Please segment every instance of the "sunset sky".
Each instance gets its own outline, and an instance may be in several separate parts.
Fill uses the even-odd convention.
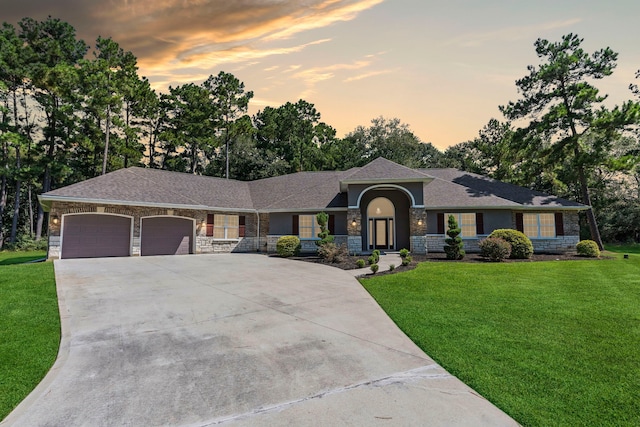
[[[315,104],[324,121],[336,128],[340,137],[378,116],[397,117],[409,125],[420,139],[442,148],[471,139],[492,117],[503,119],[497,107],[518,97],[514,81],[527,73],[526,65],[539,64],[532,44],[539,37],[555,41],[572,31],[585,39],[583,47],[589,52],[608,46],[619,53],[618,66],[614,74],[596,85],[609,96],[608,105],[620,104],[632,96],[628,88],[640,66],[640,0],[593,1],[589,0],[451,0],[445,1],[417,0],[122,0],[1,0],[0,20],[15,24],[26,15],[41,20],[49,15],[67,21],[77,29],[79,37],[92,45],[98,35],[112,38],[137,56],[141,75],[147,76],[157,90],[189,82],[199,83],[222,70],[234,74],[256,95],[249,106],[252,114],[268,105],[275,107],[301,98]]]

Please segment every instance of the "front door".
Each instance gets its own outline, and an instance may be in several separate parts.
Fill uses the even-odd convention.
[[[369,220],[369,235],[370,249],[393,249],[394,245],[394,223],[392,218],[373,218]]]

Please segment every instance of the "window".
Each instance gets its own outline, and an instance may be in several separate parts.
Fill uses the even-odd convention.
[[[207,217],[207,224],[206,235],[220,240],[237,239],[240,237],[240,226],[241,218],[237,215],[215,214],[209,214]]]
[[[455,217],[459,227],[461,231],[460,237],[465,238],[473,238],[477,237],[476,217],[476,213],[449,213],[444,215],[445,227],[445,233],[448,228],[448,221],[449,215],[453,215]]]
[[[531,238],[556,238],[555,216],[551,213],[543,213],[533,214],[525,213],[523,216],[523,228],[524,234]]]
[[[320,226],[318,225],[316,215],[299,215],[299,228],[298,230],[300,239],[310,239],[317,238],[318,234],[320,231]]]

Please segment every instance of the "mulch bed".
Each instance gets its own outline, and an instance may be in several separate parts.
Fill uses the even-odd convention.
[[[428,261],[426,262],[469,263],[492,263],[487,259],[482,257],[478,254],[474,253],[466,255],[463,260],[450,260],[446,259],[446,254],[442,253],[431,253],[426,255],[412,255],[412,263],[408,266],[404,266],[398,265],[393,272],[389,271],[380,271],[375,275],[391,274],[397,272],[409,271],[416,267],[418,263]],[[368,255],[354,256],[348,256],[342,262],[336,263],[330,263],[314,254],[310,254],[290,258],[295,260],[323,264],[346,270],[358,269],[356,263],[359,258],[367,261]],[[556,261],[577,260],[594,260],[594,258],[588,258],[579,256],[575,253],[557,254],[533,254],[530,259],[509,259],[502,261],[507,263],[522,262]],[[368,264],[362,269],[362,274],[366,275],[371,273]],[[601,259],[605,259],[609,257],[601,257]]]

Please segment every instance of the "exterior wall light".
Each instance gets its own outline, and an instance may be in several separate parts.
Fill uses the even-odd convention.
[[[417,223],[420,227],[421,226],[423,225],[423,220],[421,219],[419,219]]]
[[[57,215],[53,215],[52,217],[52,221],[54,225],[57,225],[59,221],[58,217]]]
[[[351,225],[354,227],[358,226],[357,225],[357,223],[355,219],[353,221],[352,219]]]

